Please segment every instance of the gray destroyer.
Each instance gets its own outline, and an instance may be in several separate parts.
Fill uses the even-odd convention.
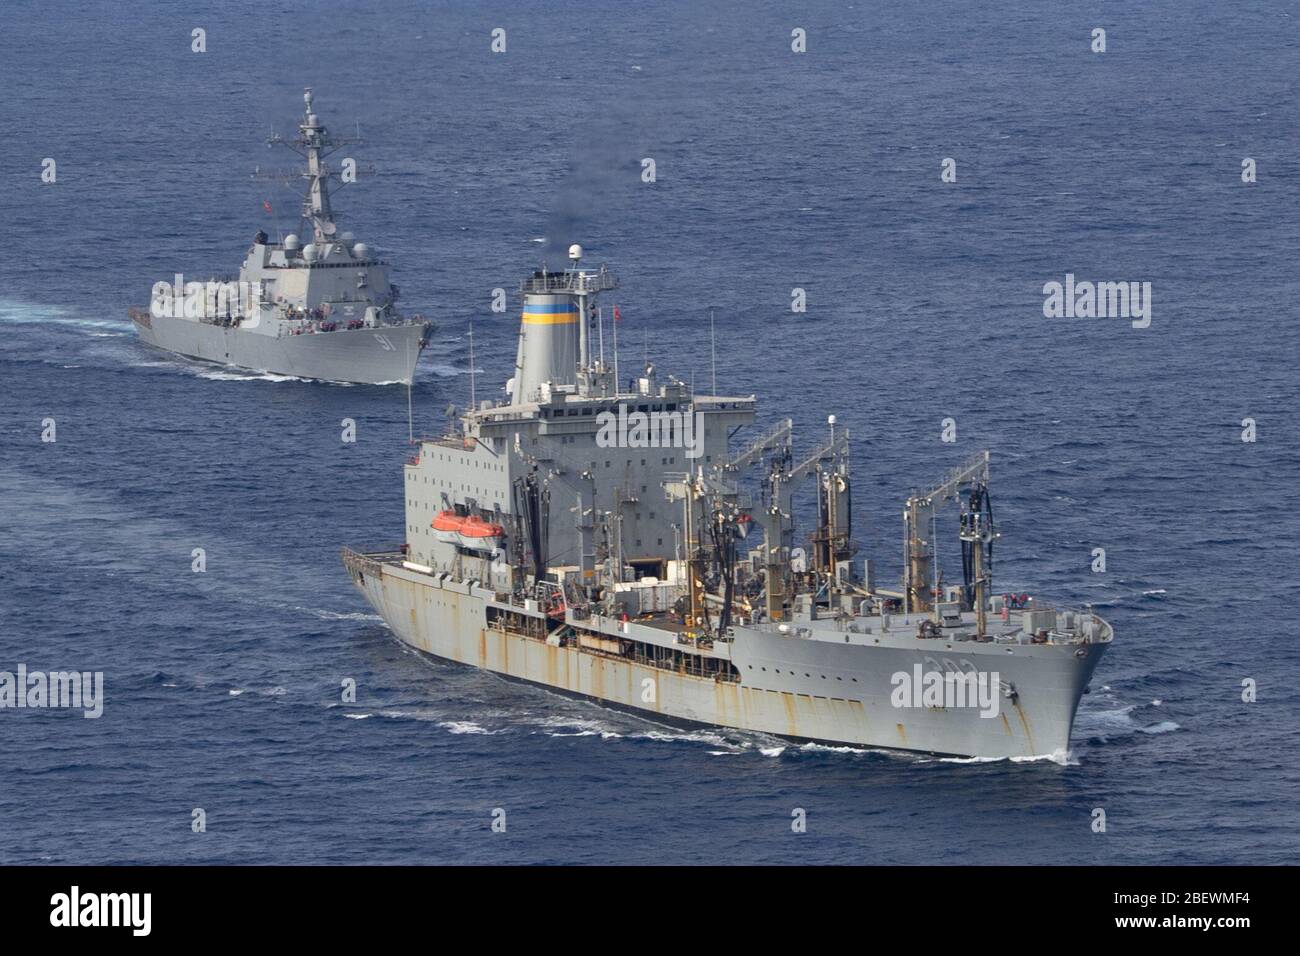
[[[1025,595],[994,594],[992,580],[994,529],[986,451],[907,499],[903,512],[903,575],[895,582],[878,581],[873,562],[854,557],[848,434],[831,419],[827,441],[805,457],[794,454],[790,419],[741,446],[730,439],[755,420],[755,396],[704,395],[647,364],[625,384],[604,354],[605,322],[597,297],[617,284],[609,271],[582,269],[577,245],[567,270],[536,272],[522,283],[523,310],[515,371],[503,401],[483,402],[450,421],[447,435],[422,439],[405,467],[406,542],[382,551],[343,550],[343,561],[355,585],[403,642],[426,653],[666,720],[736,728],[797,739],[982,758],[1058,757],[1066,753],[1078,702],[1113,635],[1110,625],[1092,612],[1057,608]],[[961,582],[944,583],[934,542],[937,511],[955,505],[963,568]],[[816,526],[803,542],[794,539],[793,494],[803,482],[816,494]]]
[[[295,233],[274,242],[260,229],[240,266],[238,281],[213,279],[205,283],[177,281],[155,284],[149,310],[133,308],[128,311],[141,340],[152,346],[188,357],[249,370],[337,382],[380,384],[409,382],[434,327],[420,316],[404,317],[397,308],[398,288],[389,280],[389,264],[348,232],[339,232],[331,208],[332,181],[341,177],[325,160],[335,149],[359,140],[333,138],[313,110],[312,90],[304,94],[306,109],[296,139],[271,138],[270,143],[290,148],[306,159],[306,167],[296,176],[306,183],[301,217],[312,233],[305,245]]]

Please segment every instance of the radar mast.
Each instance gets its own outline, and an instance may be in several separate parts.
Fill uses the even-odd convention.
[[[356,145],[362,142],[360,137],[333,138],[313,110],[313,90],[305,87],[304,96],[305,109],[296,139],[289,140],[277,134],[268,139],[268,145],[288,148],[306,159],[306,168],[296,175],[307,180],[307,188],[303,196],[301,218],[312,223],[313,240],[319,247],[333,237],[338,229],[332,213],[331,195],[346,182],[324,161],[337,150],[346,145]],[[339,186],[330,186],[333,179],[340,179]],[[284,179],[293,178],[293,174],[288,174]]]

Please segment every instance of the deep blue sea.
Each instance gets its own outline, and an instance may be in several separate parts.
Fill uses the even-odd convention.
[[[7,0],[0,12],[0,669],[103,671],[104,715],[0,709],[0,863],[1277,863],[1297,860],[1300,774],[1300,426],[1300,107],[1300,6],[1288,2],[699,3],[539,2],[55,3]],[[157,280],[231,272],[257,229],[293,231],[294,196],[249,174],[292,158],[266,149],[269,132],[292,133],[308,85],[327,124],[366,138],[354,155],[377,171],[335,197],[340,222],[390,257],[407,306],[441,325],[411,393],[416,432],[440,432],[448,404],[468,403],[472,323],[478,397],[496,395],[513,367],[518,310],[494,315],[490,297],[576,242],[620,275],[620,352],[711,389],[709,310],[716,316],[718,391],[760,395],[762,426],[791,414],[803,448],[823,439],[830,413],[853,434],[857,537],[883,577],[899,573],[902,499],[982,447],[992,450],[999,587],[1097,607],[1118,633],[1081,707],[1068,760],[986,763],[798,744],[735,731],[673,729],[406,651],[350,586],[338,549],[401,541],[408,423],[405,388],[335,386],[199,366],[143,348],[125,316]],[[1111,318],[1045,319],[1043,283],[1081,279],[1152,283],[1150,328]],[[791,313],[791,289],[806,289],[807,313]],[[808,832],[790,832],[794,807],[807,810]],[[57,183],[41,183],[42,159],[56,159]],[[807,30],[807,53],[791,52],[793,28]],[[940,441],[942,419],[957,421],[957,443]],[[507,811],[507,833],[490,831],[493,808]],[[355,444],[340,442],[342,419],[358,423]],[[956,159],[957,182],[940,182],[943,159]],[[495,27],[506,29],[507,52],[490,52]],[[1091,52],[1093,28],[1106,29],[1106,53]],[[206,53],[191,52],[192,29],[206,30]],[[191,571],[192,549],[206,550],[207,572]],[[656,183],[642,182],[642,158],[655,159]]]

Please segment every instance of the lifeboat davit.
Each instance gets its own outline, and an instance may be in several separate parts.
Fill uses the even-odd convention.
[[[476,516],[461,516],[450,510],[439,511],[431,523],[436,538],[442,542],[454,544],[472,550],[490,551],[499,548],[505,532],[501,525],[489,522]]]

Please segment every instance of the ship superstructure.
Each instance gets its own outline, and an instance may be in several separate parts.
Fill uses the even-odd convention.
[[[858,559],[852,524],[849,435],[830,418],[826,440],[808,455],[795,455],[790,419],[745,444],[735,437],[755,420],[755,397],[704,395],[646,363],[622,380],[616,348],[607,363],[601,294],[617,286],[609,271],[584,269],[576,245],[567,270],[535,272],[521,283],[522,311],[516,366],[504,401],[481,403],[451,422],[446,436],[421,440],[405,468],[406,543],[396,550],[343,553],[353,581],[402,641],[427,653],[670,720],[719,725],[802,739],[980,757],[1048,756],[1065,753],[1078,701],[1113,633],[1096,614],[1054,608],[1029,597],[993,593],[993,524],[987,452],[975,457],[929,490],[911,495],[904,510],[905,574],[892,589],[878,581],[872,562]],[[960,584],[945,585],[935,556],[936,511],[945,503],[957,504],[964,573]],[[816,525],[804,541],[795,540],[793,496],[802,483],[811,486],[816,502]]]
[[[238,278],[155,284],[150,308],[129,310],[141,339],[150,345],[189,357],[247,369],[329,381],[381,384],[409,381],[434,327],[420,316],[404,317],[398,306],[399,290],[390,280],[388,262],[348,231],[338,231],[330,196],[340,186],[341,172],[327,161],[336,150],[360,140],[333,137],[313,109],[313,92],[304,92],[305,110],[295,138],[272,137],[269,144],[290,149],[303,157],[304,168],[285,175],[304,184],[301,218],[307,242],[294,233],[275,241],[259,229],[241,265]]]

